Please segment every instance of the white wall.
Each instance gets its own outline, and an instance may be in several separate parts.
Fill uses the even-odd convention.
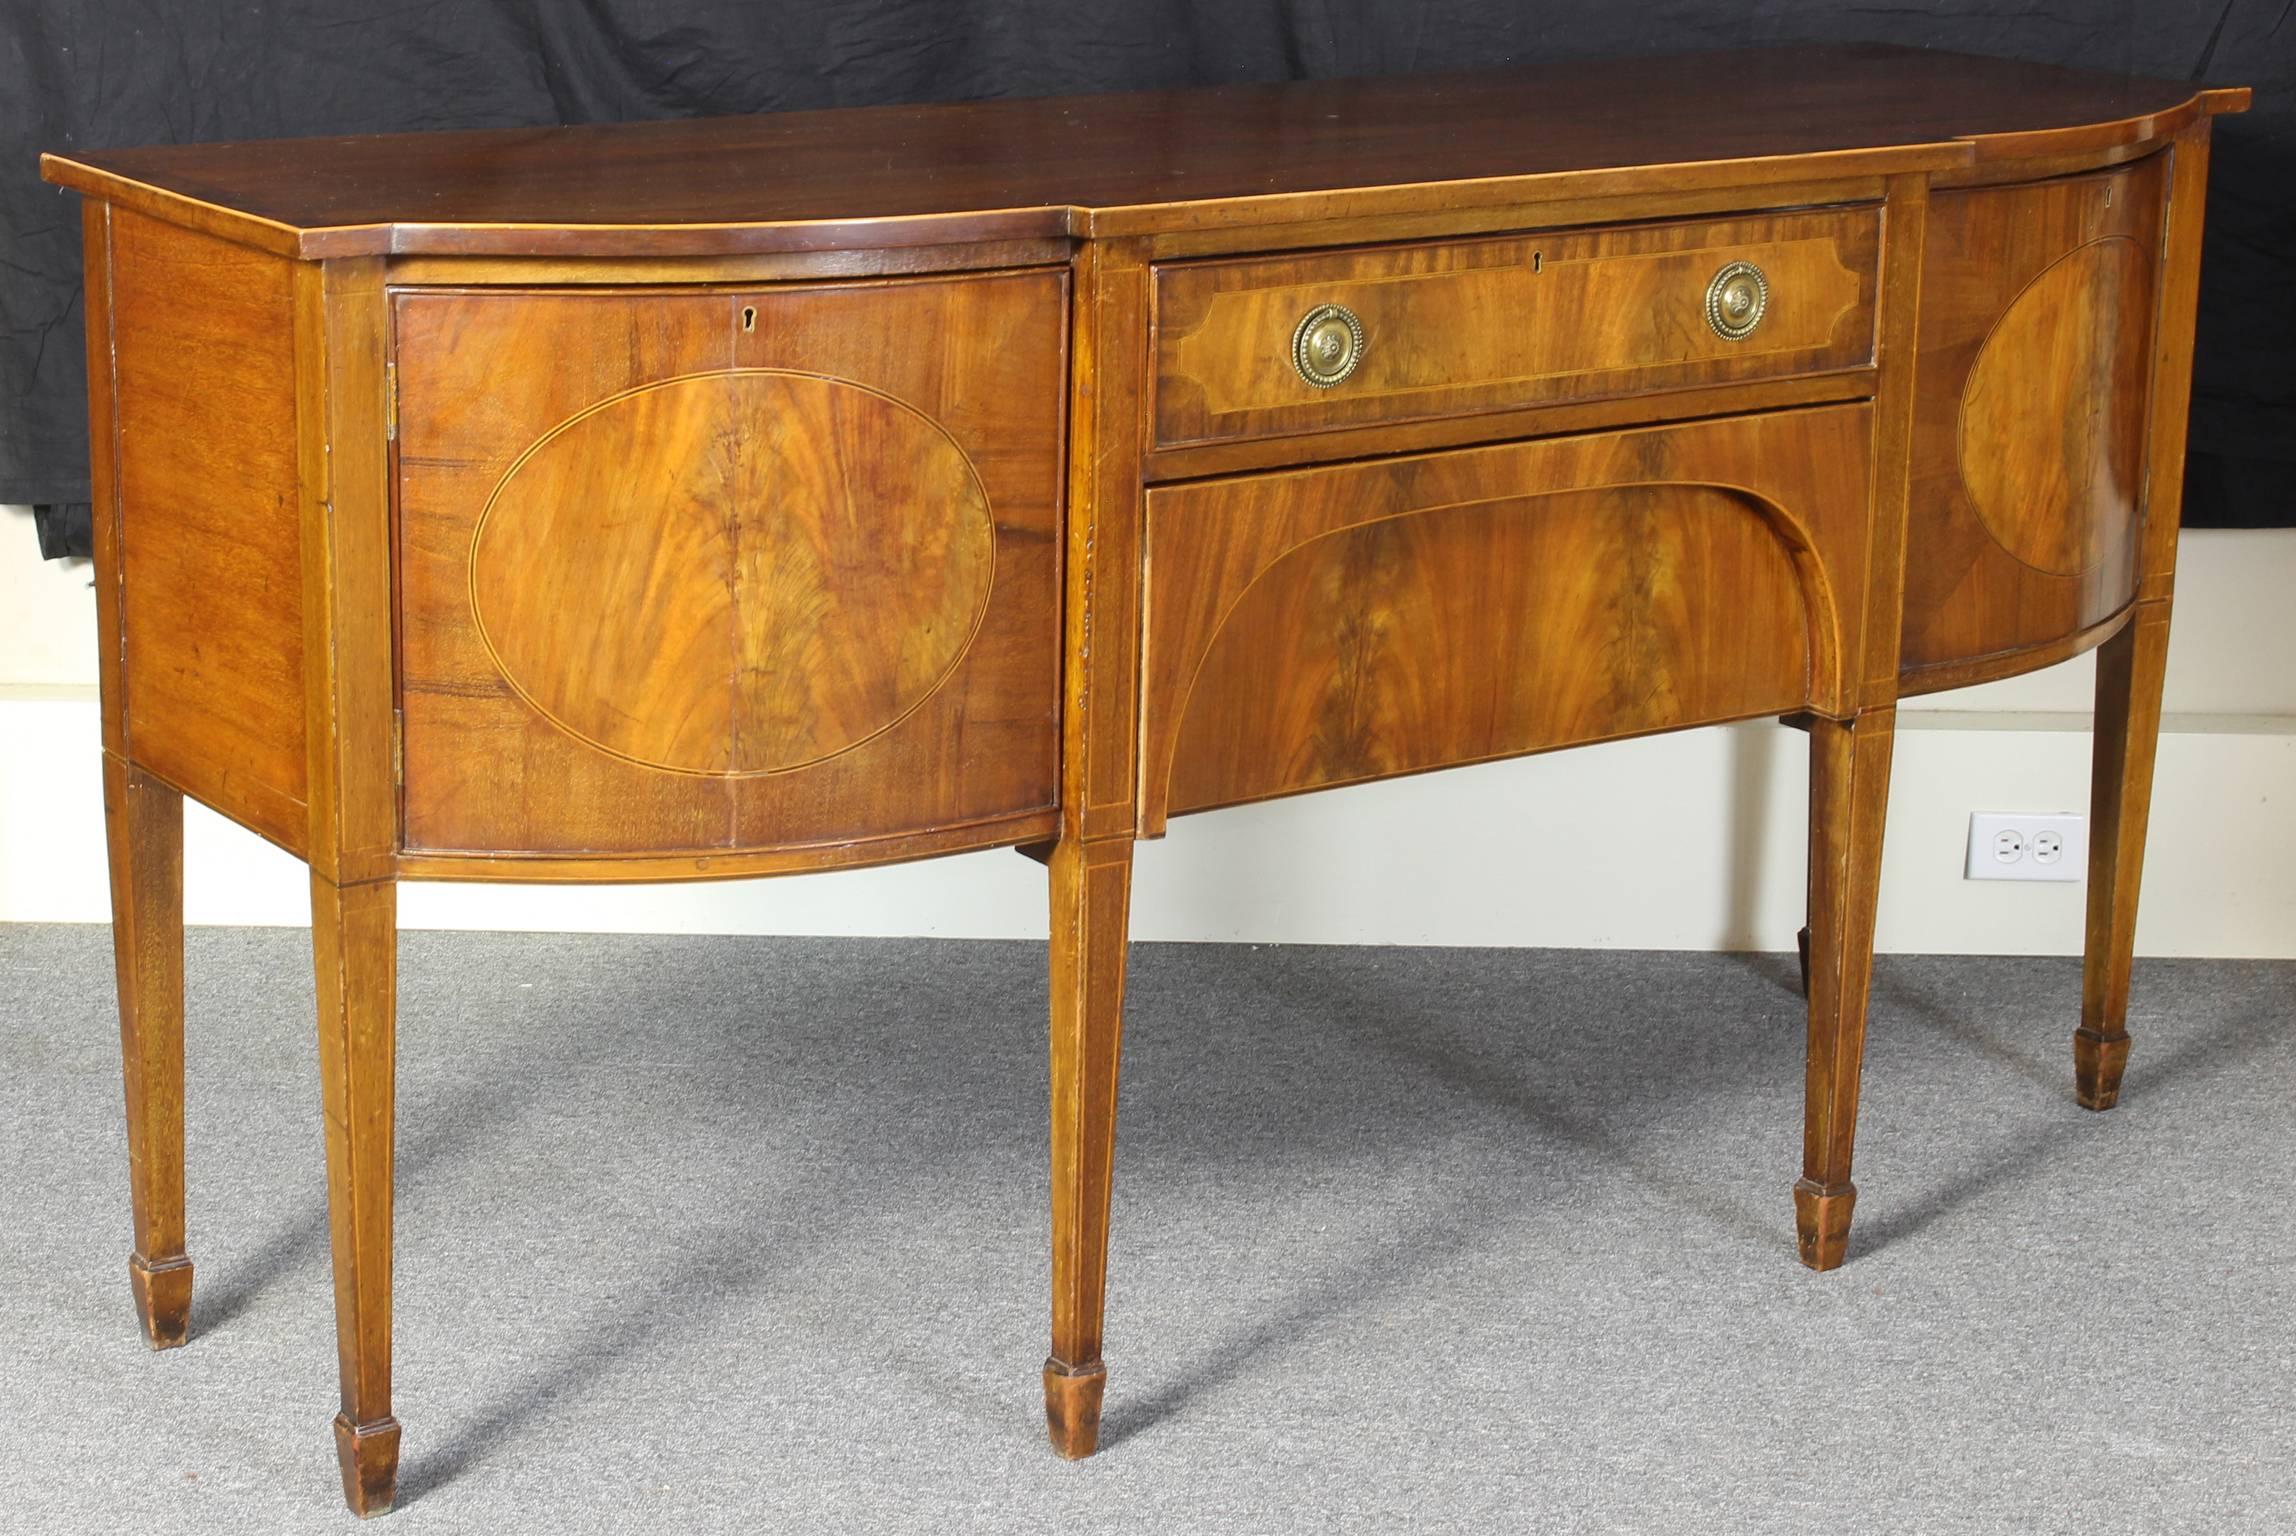
[[[1590,748],[1182,819],[1138,857],[1134,933],[1144,939],[1678,948],[1788,948],[1799,924],[1806,776],[1800,735],[1763,723]],[[2185,534],[2139,944],[2146,954],[2296,956],[2296,532]],[[1922,700],[1901,712],[1881,915],[1880,946],[1898,952],[2075,953],[2083,930],[2080,886],[1968,882],[1960,877],[1969,811],[2085,809],[2092,662],[2087,658],[2022,679]],[[91,591],[85,563],[42,565],[22,509],[0,511],[0,921],[106,919]],[[888,869],[726,884],[621,889],[409,885],[401,919],[416,927],[1041,937],[1045,930],[1042,870],[1005,850]],[[187,908],[193,922],[299,924],[308,918],[301,866],[268,845],[194,806],[187,847]]]

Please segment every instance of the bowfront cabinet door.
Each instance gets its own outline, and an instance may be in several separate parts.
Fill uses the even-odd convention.
[[[2164,202],[2164,156],[2108,171],[2026,184],[1939,190],[1931,199],[1924,256],[1903,645],[1904,688],[1911,693],[2023,670],[2120,612],[2136,594],[2146,424]]]
[[[1873,365],[1881,224],[1879,208],[1863,206],[1180,263],[1156,271],[1153,423],[1158,447],[1303,434],[1713,385],[1855,372]],[[1726,290],[1747,306],[1732,319],[1718,308]]]
[[[1033,272],[739,290],[406,290],[395,295],[405,845],[412,851],[605,855],[876,846],[892,857],[919,839],[989,842],[1054,806],[1057,777],[1057,554],[1066,309],[1064,273]]]

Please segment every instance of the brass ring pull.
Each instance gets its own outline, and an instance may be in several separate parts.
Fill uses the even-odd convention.
[[[1300,321],[1293,335],[1291,353],[1295,369],[1304,381],[1320,390],[1334,387],[1354,372],[1365,350],[1364,328],[1357,316],[1343,305],[1325,304],[1310,310]]]
[[[1705,313],[1711,327],[1722,338],[1732,341],[1742,340],[1754,331],[1766,312],[1768,293],[1766,278],[1758,267],[1749,262],[1734,261],[1722,267],[1710,283],[1705,300]]]

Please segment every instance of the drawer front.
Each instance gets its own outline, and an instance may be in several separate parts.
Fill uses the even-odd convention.
[[[1034,273],[736,291],[405,291],[393,297],[397,365],[405,845],[411,850],[607,854],[793,849],[920,836],[939,837],[1052,807],[1057,788],[1057,531],[1066,309],[1064,273]]]
[[[1155,436],[1160,447],[1283,435],[1859,368],[1872,363],[1880,209],[1859,207],[1165,266],[1155,272]],[[1720,314],[1709,319],[1709,293],[1721,279]],[[1349,369],[1349,315],[1361,344]],[[1761,307],[1749,331],[1747,303],[1759,293]],[[1726,281],[1747,266],[1760,280]]]
[[[1841,713],[1852,707],[1864,632],[1870,406],[1852,404],[1154,489],[1148,495],[1142,714],[1142,828],[1153,835],[1175,813],[1586,742],[1804,708]]]

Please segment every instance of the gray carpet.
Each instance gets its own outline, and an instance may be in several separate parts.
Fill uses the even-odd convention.
[[[1790,956],[1146,946],[1135,950],[1117,1192],[1104,1453],[1068,1466],[1045,1448],[1036,1383],[1047,1313],[1042,948],[1015,944],[411,934],[402,949],[397,1412],[407,1428],[398,1532],[2084,1532],[2296,1530],[2295,965],[2142,963],[2123,1107],[2089,1116],[2067,1086],[2078,968],[2061,960],[1887,959],[1879,968],[1850,1265],[1823,1277],[1794,1263],[1788,1190],[1798,1164],[1801,1027]],[[343,1531],[328,1428],[335,1391],[309,970],[299,932],[197,931],[190,942],[192,1249],[200,1278],[190,1347],[152,1356],[136,1336],[123,1271],[128,1227],[107,932],[99,928],[0,929],[0,1531],[270,1533]]]

